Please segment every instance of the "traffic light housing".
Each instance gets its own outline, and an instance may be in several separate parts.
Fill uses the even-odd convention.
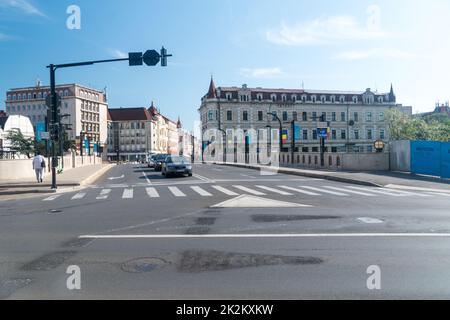
[[[163,67],[167,66],[167,49],[166,49],[163,47],[162,47],[160,52],[161,60],[161,66],[163,66]]]

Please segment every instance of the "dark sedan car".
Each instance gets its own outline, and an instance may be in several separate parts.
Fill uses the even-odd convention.
[[[154,157],[154,170],[157,171],[161,171],[162,169],[162,165],[168,156],[171,156],[168,154],[159,154]]]
[[[192,166],[189,160],[181,156],[170,156],[165,159],[165,161],[162,165],[162,175],[164,175],[168,177],[172,175],[183,175],[187,174],[188,176],[192,176]]]

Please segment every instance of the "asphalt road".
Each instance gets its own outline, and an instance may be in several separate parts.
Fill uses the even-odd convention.
[[[367,187],[287,175],[262,175],[257,171],[217,165],[194,165],[194,177],[165,178],[151,169],[132,164],[116,166],[94,185],[73,192],[0,202],[0,299],[306,299],[335,299],[339,298],[368,299],[450,298],[450,195],[423,192],[409,192]],[[77,265],[81,273],[81,290],[67,289],[67,267]],[[369,290],[367,286],[367,267],[379,266],[381,289]]]

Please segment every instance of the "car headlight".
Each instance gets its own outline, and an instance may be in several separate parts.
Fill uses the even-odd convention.
[[[186,169],[187,169],[191,170],[192,168],[192,166],[190,165],[186,165]]]

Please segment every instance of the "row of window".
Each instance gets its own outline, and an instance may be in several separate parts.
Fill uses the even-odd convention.
[[[86,123],[82,122],[82,131],[87,132],[99,132],[99,130],[100,126],[97,124]]]
[[[8,94],[7,97],[7,101],[17,101],[26,100],[41,99],[45,99],[49,94],[50,96],[50,91],[46,91],[48,92],[38,92],[28,93]],[[61,97],[65,97],[69,96],[69,91],[67,90],[60,90],[62,91],[57,91],[57,94]]]
[[[362,102],[366,104],[372,104],[376,101],[380,103],[388,102],[388,97],[380,96],[376,98],[372,95],[365,95],[361,97],[356,95],[352,97],[350,101],[348,101],[347,97],[343,95],[337,97],[333,95],[323,95],[319,96],[315,95],[303,95],[299,96],[295,94],[289,96],[286,94],[279,95],[275,94],[271,94],[269,100],[263,98],[263,94],[259,92],[256,96],[256,101],[263,102],[261,101],[284,102],[295,102],[299,101],[303,103],[343,103],[350,102],[355,103]],[[251,95],[247,94],[240,94],[238,100],[241,102],[247,102],[252,101]],[[233,101],[232,93],[226,93],[225,96],[227,101]]]
[[[86,121],[90,121],[99,122],[99,116],[100,115],[91,113],[85,112],[81,112],[81,119]]]
[[[99,105],[98,103],[94,103],[85,101],[82,101],[81,105],[81,109],[84,110],[99,112]]]
[[[317,112],[311,112],[309,118],[307,112],[301,112],[301,121],[320,121],[322,116],[325,121],[338,122],[336,121],[347,122],[347,117],[346,112],[339,112],[341,113],[333,112],[322,112],[319,117]],[[299,121],[299,115],[296,111],[292,112],[292,116],[290,118],[288,111],[283,111],[281,117],[281,121],[291,121],[289,120]],[[207,121],[215,121],[218,117],[218,111],[215,112],[211,110],[207,114]],[[374,119],[374,113],[370,111],[365,113],[365,122],[372,122]],[[233,121],[233,110],[226,110],[226,121]],[[259,110],[257,113],[257,121],[265,121],[264,112]],[[360,122],[360,112],[353,112],[353,122]],[[242,113],[242,121],[249,121],[249,112],[245,110]],[[378,121],[384,121],[385,117],[384,112],[378,112]],[[272,111],[273,116],[268,115],[273,121],[277,120],[278,115],[276,111]]]
[[[19,112],[36,111],[43,110],[41,111],[46,111],[47,109],[46,105],[40,104],[36,105],[24,105],[10,106],[6,106],[6,112]],[[66,101],[64,104],[63,102],[63,106],[66,110],[68,108],[68,104]]]
[[[99,101],[99,94],[95,93],[90,93],[92,92],[86,91],[81,89],[79,92],[79,96],[86,99],[97,101]]]

